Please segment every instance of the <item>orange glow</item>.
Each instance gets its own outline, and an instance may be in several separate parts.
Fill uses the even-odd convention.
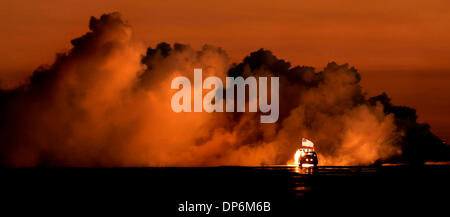
[[[298,148],[294,156],[295,165],[299,166],[298,165],[299,163],[299,159],[301,155],[301,152]]]
[[[305,152],[309,152],[313,150],[314,148],[314,143],[307,139],[303,138],[302,139],[302,144],[300,148],[298,149],[297,150],[294,155],[294,165],[297,166],[298,166],[300,161],[300,157],[304,156],[305,154]]]
[[[438,17],[450,17],[443,9],[450,3],[425,4],[419,18],[410,12],[416,5],[399,3],[391,4],[388,12],[383,4],[346,2],[337,4],[326,0],[326,4],[314,2],[286,4],[232,1],[223,4],[209,1],[191,2],[151,2],[132,4],[101,0],[88,10],[84,7],[67,7],[76,4],[72,0],[56,3],[18,0],[1,6],[9,13],[2,13],[4,34],[0,36],[4,51],[0,60],[0,88],[11,88],[29,81],[30,75],[39,64],[53,62],[55,52],[70,52],[72,39],[88,31],[87,18],[111,11],[120,11],[128,24],[101,28],[83,49],[93,47],[80,55],[61,62],[57,71],[53,85],[32,112],[27,111],[31,101],[17,102],[18,118],[30,113],[23,130],[31,135],[25,139],[18,132],[13,141],[18,144],[35,144],[37,148],[23,150],[15,145],[9,145],[19,154],[11,154],[12,162],[27,166],[41,164],[41,156],[54,155],[58,164],[61,156],[72,155],[74,160],[66,165],[90,165],[121,166],[124,161],[126,166],[228,165],[251,165],[282,164],[289,160],[289,165],[299,164],[303,156],[310,154],[315,144],[308,140],[299,145],[290,142],[299,135],[309,135],[320,147],[321,165],[365,165],[401,152],[391,145],[401,133],[397,130],[393,116],[385,116],[382,105],[370,106],[363,104],[348,109],[355,93],[360,92],[359,77],[345,66],[336,73],[334,69],[324,70],[324,83],[318,88],[300,92],[288,86],[284,89],[292,102],[312,105],[306,107],[300,106],[288,113],[282,125],[253,127],[253,116],[245,115],[234,122],[227,115],[198,113],[174,114],[169,105],[172,92],[166,90],[173,78],[181,75],[192,79],[192,67],[208,67],[208,75],[224,79],[233,62],[240,62],[244,56],[260,48],[271,50],[278,58],[293,62],[289,65],[313,65],[318,73],[328,61],[347,62],[359,69],[364,77],[362,87],[371,95],[387,92],[393,95],[393,103],[417,106],[418,116],[432,125],[434,130],[450,135],[447,126],[450,122],[448,85],[450,65],[447,61],[450,32]],[[189,44],[193,47],[160,59],[158,54],[148,62],[159,67],[147,67],[142,60],[147,48],[163,41]],[[309,108],[341,109],[337,116],[322,112],[310,114]],[[54,132],[61,132],[61,125],[70,132],[70,139],[64,134],[56,136]],[[139,75],[150,68],[148,81]],[[221,47],[226,51],[208,46],[199,50],[205,43]],[[308,72],[302,79],[310,80],[316,74]],[[102,151],[111,147],[106,155]],[[100,164],[94,156],[100,156]],[[260,73],[258,69],[250,73]]]
[[[306,163],[302,164],[302,167],[312,167],[315,165],[313,164]]]
[[[314,147],[314,142],[313,144],[310,140],[303,138],[302,139],[302,147]]]
[[[2,29],[0,44],[4,51],[0,55],[0,86],[10,88],[16,86],[29,77],[33,70],[43,63],[50,64],[54,61],[54,54],[71,48],[69,41],[75,36],[82,34],[86,28],[86,17],[98,16],[105,12],[120,11],[135,30],[135,36],[147,45],[154,47],[159,41],[189,43],[195,48],[201,48],[205,43],[225,48],[233,63],[239,61],[250,52],[263,47],[273,51],[280,57],[292,61],[293,65],[311,65],[320,69],[328,62],[334,60],[340,63],[347,62],[357,67],[363,74],[362,86],[371,95],[386,92],[391,95],[395,103],[409,105],[416,107],[421,120],[430,123],[434,132],[448,140],[450,136],[450,117],[448,113],[450,98],[450,88],[447,84],[450,76],[450,66],[447,60],[450,58],[450,30],[449,25],[450,14],[446,10],[450,5],[449,1],[432,0],[428,1],[411,0],[387,1],[334,1],[330,0],[312,1],[258,1],[254,0],[242,1],[135,1],[99,0],[91,3],[86,8],[76,0],[59,1],[41,1],[19,0],[0,2]]]

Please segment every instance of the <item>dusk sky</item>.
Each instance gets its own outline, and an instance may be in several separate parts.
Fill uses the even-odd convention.
[[[337,1],[333,0],[301,1],[263,1],[259,0],[218,2],[214,1],[127,1],[105,0],[93,2],[67,1],[29,1],[0,1],[0,21],[2,28],[0,43],[2,50],[0,54],[0,83],[2,88],[11,88],[24,81],[39,65],[52,63],[56,53],[68,51],[71,47],[70,40],[83,34],[88,30],[88,19],[92,16],[99,16],[103,13],[119,11],[133,28],[136,38],[151,48],[163,41],[171,43],[178,42],[188,44],[195,48],[199,48],[206,43],[221,47],[227,52],[233,62],[239,61],[251,52],[261,48],[271,50],[277,56],[291,62],[294,65],[307,65],[314,66],[318,72],[329,62],[346,63],[356,67],[362,75],[362,84],[364,89],[370,96],[385,92],[392,98],[395,104],[412,106],[417,109],[419,120],[430,124],[433,132],[446,141],[450,139],[450,42],[450,1],[441,0],[419,1],[415,0],[387,1]]]

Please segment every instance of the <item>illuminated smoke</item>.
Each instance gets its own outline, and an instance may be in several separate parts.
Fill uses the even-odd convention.
[[[230,64],[227,54],[221,48],[206,46],[197,51],[186,45],[161,43],[155,48],[145,49],[143,44],[134,39],[131,28],[116,12],[91,19],[89,24],[90,32],[72,41],[73,47],[67,54],[59,54],[54,64],[35,71],[26,84],[11,90],[0,90],[0,134],[1,164],[6,166],[192,166],[284,164],[291,159],[302,137],[310,138],[316,145],[320,164],[347,165],[364,165],[399,156],[409,147],[404,145],[410,128],[405,126],[395,111],[388,110],[396,107],[379,97],[367,100],[359,85],[360,75],[355,69],[348,66],[331,63],[318,73],[312,67],[291,67],[288,62],[278,59],[269,51],[262,49],[252,53],[239,64]],[[171,108],[170,98],[176,91],[170,89],[171,80],[177,76],[185,76],[193,80],[193,68],[202,68],[204,77],[213,75],[225,80],[225,76],[280,76],[280,118],[276,124],[260,124],[258,113],[174,113]],[[411,124],[417,124],[414,119]]]

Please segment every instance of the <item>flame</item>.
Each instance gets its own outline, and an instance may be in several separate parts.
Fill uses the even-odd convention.
[[[306,163],[302,164],[302,167],[312,167],[315,165],[313,164]]]
[[[301,152],[298,148],[294,156],[295,165],[297,165],[298,167],[299,163],[299,159],[301,155]]]
[[[304,150],[301,148],[300,148],[295,152],[294,159],[294,165],[298,166],[300,161],[299,161],[301,156],[304,156],[305,154]],[[301,147],[309,147],[313,148],[314,147],[314,143],[307,139],[303,138],[302,139],[302,143]]]

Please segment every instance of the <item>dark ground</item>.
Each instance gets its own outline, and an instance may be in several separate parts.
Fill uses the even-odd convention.
[[[1,169],[1,210],[9,209],[17,213],[23,212],[60,215],[77,214],[81,216],[97,214],[104,216],[111,214],[130,216],[136,214],[140,216],[202,216],[202,213],[181,213],[177,211],[180,203],[190,202],[209,203],[222,207],[222,201],[244,201],[251,202],[267,201],[271,203],[270,212],[222,212],[214,209],[208,216],[323,216],[320,214],[363,216],[378,214],[382,215],[395,214],[402,216],[413,214],[427,216],[434,214],[449,215],[450,205],[450,165],[429,165],[420,167],[396,166],[374,167],[321,167],[312,174],[300,174],[294,167],[223,167],[201,168],[121,168],[99,169],[79,168]]]

